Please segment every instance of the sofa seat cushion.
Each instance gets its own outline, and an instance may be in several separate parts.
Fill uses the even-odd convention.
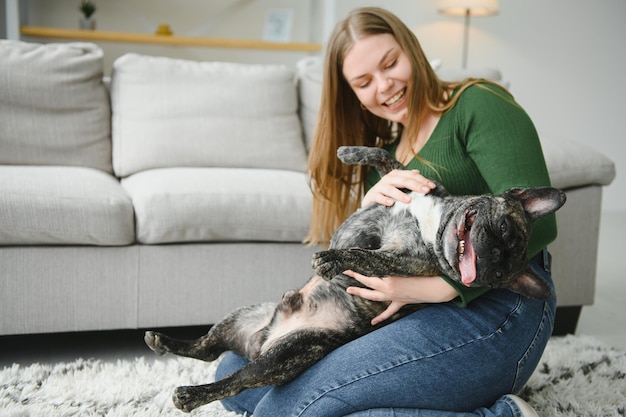
[[[113,166],[118,177],[124,177],[143,170],[178,167],[227,167],[283,169],[305,172],[306,154],[298,112],[298,101],[294,70],[283,65],[261,65],[212,62],[198,62],[178,59],[127,54],[114,61],[111,86],[113,141]]]
[[[90,167],[112,173],[111,150],[111,117],[109,96],[103,81],[103,50],[91,43],[40,44],[0,39],[0,164],[23,165],[60,165]]]
[[[101,171],[89,168],[42,166],[0,166],[0,245],[62,244],[75,245],[126,245],[134,242],[134,219],[131,201],[122,188],[117,179]]]
[[[122,180],[122,185],[132,198],[136,214],[137,240],[142,243],[149,244],[173,242],[223,241],[280,241],[301,242],[307,234],[311,211],[311,193],[304,173],[292,171],[278,170],[226,168],[171,168],[145,171],[133,175]]]

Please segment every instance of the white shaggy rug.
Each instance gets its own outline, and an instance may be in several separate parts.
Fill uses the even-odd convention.
[[[215,365],[184,358],[167,357],[153,361],[147,361],[141,358],[131,361],[119,361],[115,363],[85,360],[46,366],[37,364],[26,367],[16,365],[0,370],[0,417],[81,416],[180,416],[185,415],[173,407],[170,398],[175,386],[206,383],[214,377]],[[553,338],[549,343],[542,361],[521,395],[544,417],[603,416],[625,416],[626,396],[626,352],[606,346],[589,337],[569,336],[563,338]],[[199,408],[193,412],[192,416],[225,417],[237,417],[236,414],[225,411],[218,402]]]

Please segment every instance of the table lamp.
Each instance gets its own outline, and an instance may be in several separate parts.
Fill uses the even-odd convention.
[[[465,70],[467,66],[468,39],[469,33],[470,16],[488,16],[496,14],[499,12],[499,0],[437,0],[437,9],[440,13],[448,15],[461,16],[465,17],[464,28],[462,66]]]

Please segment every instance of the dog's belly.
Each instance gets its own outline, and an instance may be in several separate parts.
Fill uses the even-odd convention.
[[[333,285],[318,276],[314,276],[298,293],[303,299],[301,307],[295,311],[277,309],[270,331],[262,347],[261,351],[265,351],[271,347],[276,341],[289,334],[301,330],[324,329],[337,330],[344,329],[348,320],[348,312],[342,310],[336,302],[332,298],[318,299],[314,299],[314,293],[318,286],[324,286]]]

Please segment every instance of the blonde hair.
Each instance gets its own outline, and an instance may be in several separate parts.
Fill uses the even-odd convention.
[[[323,74],[322,97],[314,140],[309,157],[309,181],[313,194],[313,208],[309,233],[305,241],[311,244],[327,244],[338,226],[358,208],[365,189],[367,169],[345,165],[335,156],[338,146],[381,146],[394,141],[402,127],[378,117],[363,108],[343,75],[343,62],[347,53],[356,41],[367,36],[381,34],[391,34],[409,59],[413,74],[409,80],[408,115],[423,115],[426,108],[441,113],[453,106],[461,92],[470,85],[484,81],[469,79],[461,83],[444,82],[437,77],[426,57],[416,37],[398,17],[383,8],[365,7],[353,11],[337,25],[328,43]],[[420,130],[420,117],[413,117],[405,127],[412,148]],[[450,99],[448,92],[459,87],[460,91]]]

